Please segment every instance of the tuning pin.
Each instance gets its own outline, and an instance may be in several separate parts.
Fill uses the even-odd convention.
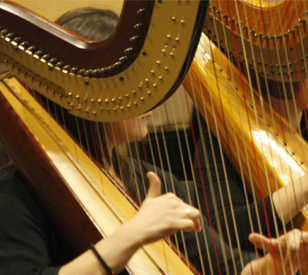
[[[7,31],[8,30],[4,29],[0,31],[0,36],[3,37],[7,34]]]
[[[11,42],[13,46],[14,45],[16,47],[17,47],[21,40],[21,38],[19,37],[14,38]]]
[[[10,42],[14,36],[14,33],[10,33],[5,35],[5,40],[8,42]]]
[[[128,54],[132,52],[133,50],[133,48],[131,47],[124,50],[125,55],[126,54]]]
[[[23,42],[22,41],[18,47],[19,49],[24,50],[28,47],[28,42],[26,41]]]
[[[96,78],[100,77],[100,69],[95,69],[93,70],[92,71],[92,77],[96,77]]]
[[[71,67],[70,65],[65,65],[62,69],[63,74],[64,73],[68,73]]]
[[[87,69],[89,70],[85,70],[83,73],[83,76],[87,77],[91,77],[92,75],[92,70],[91,69]]]
[[[50,59],[50,55],[46,54],[41,57],[41,61],[44,63],[47,63],[47,59],[48,61]]]
[[[59,62],[57,62],[55,66],[55,69],[60,70],[61,70],[64,65],[65,64],[61,61]]]
[[[36,51],[33,56],[38,59],[41,59],[39,58],[43,55],[43,51],[41,50],[37,51]]]
[[[138,15],[139,13],[139,15],[144,13],[146,10],[147,9],[142,8],[143,9],[139,9],[137,12]]]
[[[79,71],[78,69],[77,75],[83,76],[82,75],[84,74],[85,70],[86,69],[80,69]]]
[[[48,65],[50,70],[52,70],[55,65],[57,61],[56,58],[52,58],[48,61],[47,65]]]
[[[74,67],[69,70],[69,74],[74,75],[77,73],[78,69],[77,67]]]
[[[30,55],[32,55],[35,50],[35,46],[31,46],[26,50],[26,54],[27,53]]]

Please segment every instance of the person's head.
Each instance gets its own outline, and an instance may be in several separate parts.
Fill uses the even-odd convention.
[[[118,16],[113,12],[109,10],[88,7],[84,7],[70,11],[64,14],[56,20],[56,23],[73,32],[87,39],[94,41],[102,41],[108,38],[116,28],[118,20]],[[124,121],[111,123],[105,123],[105,127],[101,127],[106,129],[107,135],[103,134],[103,138],[108,139],[106,143],[110,146],[109,150],[121,143],[128,143],[134,141],[138,141],[144,138],[147,134],[147,123],[150,113],[146,113],[146,114],[130,119]]]
[[[117,15],[113,12],[109,10],[89,7],[85,7],[73,10],[72,10],[64,14],[58,18],[55,22],[65,28],[87,39],[95,41],[104,41],[112,34],[116,27],[119,19]]]
[[[112,140],[111,141],[113,142],[112,146],[116,146],[119,144],[134,142],[135,141],[139,141],[146,137],[147,133],[148,135],[148,130],[147,126],[149,118],[150,118],[151,114],[150,112],[137,116],[133,118],[122,121],[109,123],[105,123],[105,127],[107,132],[112,132],[113,136]]]
[[[71,130],[84,147],[94,155],[95,159],[99,159],[105,168],[113,166],[118,177],[122,176],[124,182],[130,194],[135,198],[133,187],[133,180],[131,168],[123,157],[117,153],[115,148],[118,144],[141,140],[147,135],[147,124],[150,113],[145,114],[125,121],[109,123],[100,123],[85,121],[74,117],[67,113],[68,120],[64,124]],[[70,11],[64,14],[56,20],[56,23],[80,36],[93,41],[102,41],[106,39],[112,34],[116,27],[118,22],[118,17],[113,11],[87,7]],[[89,132],[94,133],[95,138],[87,136]]]

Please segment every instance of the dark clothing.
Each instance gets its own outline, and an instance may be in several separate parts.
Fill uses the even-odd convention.
[[[201,136],[197,146],[198,153],[200,157],[200,170],[196,153],[195,160],[195,170],[196,180],[198,187],[198,192],[200,196],[200,207],[203,213],[211,222],[214,228],[218,231],[218,223],[220,221],[223,237],[230,246],[235,247],[239,247],[237,243],[237,237],[239,237],[240,246],[242,250],[254,250],[254,246],[249,242],[248,237],[251,232],[260,232],[267,236],[269,235],[266,221],[266,217],[262,199],[255,204],[251,196],[248,194],[249,205],[247,206],[243,188],[243,183],[225,154],[221,156],[218,143],[213,134],[211,134],[212,142],[211,146],[209,131],[205,130]],[[270,231],[272,237],[276,237],[275,224],[278,226],[278,230],[282,228],[282,224],[275,210],[272,212],[271,199],[268,195],[264,200]],[[206,150],[202,149],[202,140],[203,138]],[[223,161],[224,159],[226,170],[226,174],[223,168]],[[228,228],[230,235],[230,243],[227,232]],[[216,207],[217,213],[215,213],[215,203]],[[209,168],[207,171],[206,162]],[[259,227],[258,220],[261,222]],[[233,211],[234,217],[232,214],[232,207]],[[249,219],[249,211],[251,215]],[[227,174],[228,183],[226,179]],[[224,210],[226,214],[224,217]],[[259,219],[257,216],[258,211]]]
[[[25,274],[46,275],[54,275],[58,274],[58,268],[53,267],[56,261],[52,250],[54,246],[60,244],[60,242],[53,243],[54,235],[49,229],[51,227],[46,223],[46,219],[35,201],[33,200],[20,177],[17,175],[12,179],[2,180],[0,187],[0,275],[21,275]]]

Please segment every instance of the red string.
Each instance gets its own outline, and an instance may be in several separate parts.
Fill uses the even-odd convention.
[[[234,32],[234,28],[232,20],[230,20],[230,24],[235,52],[236,59],[240,77],[243,94],[248,122],[251,139],[251,142],[256,166],[258,179],[260,190],[263,207],[266,221],[266,223],[268,234],[269,239],[271,239],[270,227],[269,226],[268,215],[265,203],[264,194],[260,176],[259,168],[256,153],[255,144],[253,139],[251,126],[247,103],[246,98],[246,94],[244,86],[239,57],[236,41]],[[274,250],[271,242],[271,248],[274,261],[275,270],[277,275],[277,268],[275,259],[274,254]],[[232,18],[230,9],[229,0],[226,0],[228,10],[228,14],[229,18]],[[260,2],[260,7],[262,7],[261,3]]]
[[[196,139],[195,132],[193,125],[191,113],[187,96],[187,92],[185,90],[185,96],[187,107],[188,112],[189,116],[190,124],[193,140],[194,145],[195,149],[195,153],[198,165],[199,171],[200,176],[203,190],[203,194],[205,201],[208,219],[211,230],[215,254],[218,267],[218,271],[220,275],[221,273],[220,263],[219,260],[218,255],[217,248],[214,236],[214,231],[210,214],[205,186],[204,181],[203,174],[201,170],[201,166],[199,152],[198,153],[197,143]]]

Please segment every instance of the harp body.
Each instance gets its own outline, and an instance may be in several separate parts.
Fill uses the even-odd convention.
[[[153,108],[169,97],[184,77],[192,60],[197,42],[186,42],[201,32],[201,27],[194,33],[195,25],[203,21],[202,9],[206,6],[204,2],[191,1],[174,16],[170,16],[173,1],[144,1],[131,1],[137,5],[124,5],[124,14],[131,19],[136,13],[141,16],[131,24],[129,33],[124,27],[124,16],[118,27],[118,36],[114,35],[104,43],[95,43],[77,38],[38,16],[21,12],[17,5],[12,5],[6,1],[0,1],[0,62],[4,62],[17,77],[48,98],[81,118],[98,121],[116,121],[135,116]],[[286,120],[276,113],[272,114],[270,108],[251,87],[251,83],[241,77],[241,73],[203,36],[189,74],[184,83],[212,131],[219,139],[224,150],[256,199],[270,194],[285,184],[307,173],[306,157],[307,145]],[[244,52],[246,63],[272,80],[298,81],[306,72],[297,66],[301,62],[305,63],[305,55],[295,57],[294,52],[286,50],[294,41],[293,48],[299,49],[306,38],[306,27],[298,28],[296,23],[269,32],[267,27],[256,32],[252,26],[254,19],[245,24],[244,18],[234,19],[229,14],[238,14],[238,8],[228,1],[229,8],[214,0],[209,11],[206,32],[210,35],[218,30],[216,43],[237,55]],[[137,211],[117,189],[106,175],[88,163],[80,164],[71,159],[87,159],[80,150],[72,155],[62,155],[72,170],[82,170],[80,166],[86,166],[91,175],[83,175],[79,181],[88,185],[89,181],[103,182],[104,187],[89,184],[85,198],[74,195],[64,207],[69,207],[68,212],[75,211],[85,218],[82,222],[75,221],[84,236],[84,243],[78,245],[77,250],[85,251],[87,244],[108,235],[124,220],[131,217]],[[11,86],[19,85],[14,79],[6,79],[1,85],[1,103],[4,107],[0,115],[6,117],[4,129],[11,129],[12,121],[18,120],[16,132],[2,131],[1,140],[9,150],[17,165],[31,164],[34,158],[42,159],[42,171],[47,167],[54,171],[61,170],[56,164],[63,161],[54,158],[55,164],[49,164],[54,157],[50,152],[65,153],[71,145],[70,137],[55,138],[35,112],[28,114],[31,108],[19,107],[8,117],[7,112],[24,101],[23,96],[13,95],[6,91],[15,89]],[[141,250],[128,266],[128,271],[156,274],[166,273],[179,274],[191,274],[191,269],[178,258],[173,262],[174,252],[163,241]],[[39,154],[20,159],[19,154],[24,151],[23,142],[17,148],[11,141],[17,136],[25,137],[23,133],[29,133],[31,148],[38,149],[37,139],[42,143],[39,147],[55,146]],[[112,228],[101,226],[99,214],[90,214],[88,196],[103,200],[104,211],[111,216],[102,218],[116,221]],[[302,2],[297,6],[289,1],[261,9],[269,16],[278,17],[279,11],[304,13]],[[50,190],[42,186],[35,187],[46,202],[48,210],[56,216],[62,212],[63,208],[56,209],[49,198]],[[57,48],[46,46],[46,40],[31,40],[31,27],[41,36],[62,46]],[[125,211],[115,216],[110,215],[118,211],[109,199],[115,197],[123,202]],[[236,1],[240,8],[257,14],[256,18],[262,17],[263,13],[251,5]],[[35,171],[25,175],[38,183],[46,179]],[[80,187],[65,184],[65,195],[71,191],[75,195]],[[72,244],[81,237],[68,231],[67,236]],[[170,250],[172,260],[160,259],[165,250]],[[268,67],[256,61],[270,58],[272,63]],[[26,126],[17,118],[25,115],[25,121],[36,121]],[[63,131],[50,119],[47,124],[53,125],[61,136]],[[166,29],[166,21],[172,22],[167,33],[162,33],[157,29]],[[109,57],[100,58],[101,51],[112,51]],[[238,43],[232,44],[235,36],[241,34],[243,38]],[[35,107],[42,117],[48,117],[40,107]],[[65,215],[59,222],[60,226],[68,222]],[[139,28],[140,20],[150,28]],[[18,28],[22,21],[25,28],[20,32]],[[277,68],[275,74],[267,69],[273,67]],[[114,43],[121,44],[119,48],[113,49]],[[288,155],[282,163],[280,155]],[[55,195],[59,190],[51,184]],[[260,174],[261,180],[256,180],[255,174]],[[181,1],[177,1],[178,6],[186,5]],[[185,12],[196,16],[183,16]],[[24,167],[24,171],[30,171],[30,167]],[[158,34],[162,37],[159,43],[157,38]],[[60,180],[62,176],[52,175]],[[138,261],[146,264],[140,267]],[[188,31],[187,25],[194,27]],[[290,65],[284,70],[286,62]],[[64,140],[70,141],[64,146]],[[306,209],[301,212],[306,216]],[[67,52],[58,49],[65,48]],[[196,93],[196,87],[201,89]]]
[[[288,99],[288,92],[286,87],[291,87],[292,93],[298,92],[297,88],[301,97],[301,106],[307,106],[302,82],[307,79],[306,52],[307,39],[306,6],[305,1],[262,2],[258,3],[242,1],[211,1],[206,20],[204,30],[190,71],[183,84],[194,101],[207,124],[219,143],[220,151],[225,153],[234,166],[244,185],[253,196],[255,201],[263,198],[288,184],[292,185],[299,177],[305,185],[307,178],[307,142],[298,131],[291,125],[290,110],[288,119],[274,111],[268,101],[264,98],[263,81],[268,85],[265,89],[267,95],[271,93],[268,82],[282,83],[283,91],[278,97]],[[307,206],[302,209],[301,214],[294,218],[291,227],[297,227],[307,231]],[[302,269],[301,273],[306,274],[306,270]],[[297,104],[294,99],[293,108]],[[287,86],[287,82],[292,83]]]
[[[11,2],[0,1],[1,40],[0,61],[9,67],[13,75],[51,100],[75,114],[86,114],[87,119],[99,121],[116,121],[135,116],[151,109],[171,93],[181,81],[193,57],[192,53],[197,45],[198,39],[191,43],[191,39],[181,41],[183,37],[193,37],[197,38],[202,29],[202,24],[206,9],[207,2],[182,3],[175,1],[126,1],[120,21],[114,35],[104,42],[94,43],[68,33],[44,19]],[[26,175],[36,196],[53,219],[54,223],[61,228],[72,228],[63,233],[77,255],[88,249],[89,243],[94,243],[110,234],[122,223],[136,214],[137,206],[110,177],[100,170],[78,146],[36,102],[18,81],[5,74],[1,83],[1,98],[3,122],[1,140],[20,170]],[[126,270],[131,274],[186,274],[199,273],[195,269],[171,243],[164,240],[140,249],[129,263]],[[33,164],[35,159],[40,160],[33,171]],[[166,33],[161,33],[163,27],[170,26]],[[71,170],[72,174],[67,176],[62,172]],[[76,213],[75,218],[69,219],[70,213]],[[176,14],[170,17],[170,10],[174,10]],[[17,121],[14,127],[9,126],[13,121]],[[62,46],[67,49],[65,53],[61,50]],[[195,15],[187,17],[186,12]],[[115,50],[118,56],[111,54]],[[171,74],[174,82],[168,78]],[[27,139],[27,148],[23,145]],[[32,37],[35,32],[37,40]],[[94,183],[100,182],[102,187]],[[75,99],[79,102],[74,106]],[[84,103],[88,106],[83,110]],[[129,20],[134,17],[137,21]],[[62,80],[67,84],[61,85]],[[165,16],[161,13],[165,9]],[[58,196],[59,202],[54,200]]]
[[[239,72],[211,41],[203,34],[196,55],[190,71],[183,84],[196,103],[200,112],[214,134],[220,142],[221,147],[231,161],[250,192],[258,200],[264,198],[280,188],[307,174],[307,144],[296,130],[278,113],[272,113],[270,107],[267,102],[261,101],[259,96],[246,80],[242,84]],[[303,209],[303,214],[307,218],[307,210]],[[302,221],[306,228],[306,222]],[[297,224],[300,228],[303,224]]]
[[[51,27],[51,22],[42,19],[30,13],[26,13],[11,3],[0,1],[1,21],[1,61],[6,63],[14,69],[19,78],[28,83],[31,87],[77,116],[90,120],[101,121],[116,121],[126,119],[143,113],[157,105],[180,84],[190,63],[197,44],[197,39],[189,39],[200,35],[202,28],[207,1],[194,1],[188,4],[171,1],[162,2],[158,1],[128,1],[124,3],[122,15],[114,35],[105,41],[95,43],[81,40],[67,33],[55,26]],[[34,34],[42,39],[32,38]],[[170,10],[174,10],[174,14],[170,16]],[[194,16],[185,16],[185,14],[194,14]]]
[[[241,141],[246,144],[251,143],[253,148],[261,151],[253,162],[260,163],[255,165],[262,167],[259,171],[255,171],[253,175],[265,174],[253,184],[254,188],[262,189],[266,195],[306,174],[307,170],[307,143],[296,130],[289,123],[288,119],[272,112],[272,109],[262,97],[264,87],[259,85],[258,87],[252,85],[252,77],[243,74],[243,67],[248,67],[266,81],[300,83],[300,90],[302,106],[306,106],[302,83],[307,78],[306,53],[305,45],[307,45],[307,14],[305,1],[250,2],[240,1],[223,2],[217,1],[211,1],[211,6],[207,15],[205,33],[220,47],[226,49],[227,55],[234,55],[237,61],[243,64],[241,70],[234,68],[232,64],[224,63],[225,58],[215,55],[215,47],[207,42],[205,51],[215,65],[209,71],[224,75],[224,79],[219,81],[217,86],[219,97],[228,97],[237,94],[229,91],[241,91],[227,104],[223,104],[225,112],[239,107],[242,111],[237,112],[239,120],[247,117],[246,130],[241,130],[249,135],[246,142],[238,138],[232,142]],[[247,169],[239,168],[245,161],[247,155],[241,165],[239,159],[234,162],[238,166],[237,170],[240,174]],[[237,158],[235,153],[230,156],[230,147],[223,146],[230,158]],[[246,174],[244,182],[250,182],[254,179]],[[197,64],[204,63],[207,58],[198,58]],[[284,85],[284,94],[280,97],[287,98],[286,89]],[[260,187],[265,181],[268,186]],[[213,88],[203,88],[208,91]],[[271,140],[276,140],[271,146]],[[224,118],[229,115],[222,114]],[[291,92],[296,92],[294,87]],[[264,133],[267,137],[261,137]],[[234,132],[239,134],[240,130]],[[242,122],[236,124],[240,126]],[[214,127],[210,127],[215,132]]]
[[[137,205],[133,203],[105,173],[96,165],[89,158],[75,143],[57,123],[33,98],[16,79],[10,77],[3,80],[0,85],[1,95],[1,109],[2,125],[9,127],[1,127],[1,140],[8,150],[17,165],[31,182],[31,188],[36,196],[52,219],[54,224],[59,228],[76,255],[78,255],[88,249],[89,243],[95,243],[101,239],[107,237],[126,220],[132,218],[137,212]],[[163,240],[156,243],[145,246],[131,259],[126,269],[129,274],[195,274],[196,270],[192,272],[189,266],[174,251],[172,245]],[[28,146],[23,146],[25,141]]]

